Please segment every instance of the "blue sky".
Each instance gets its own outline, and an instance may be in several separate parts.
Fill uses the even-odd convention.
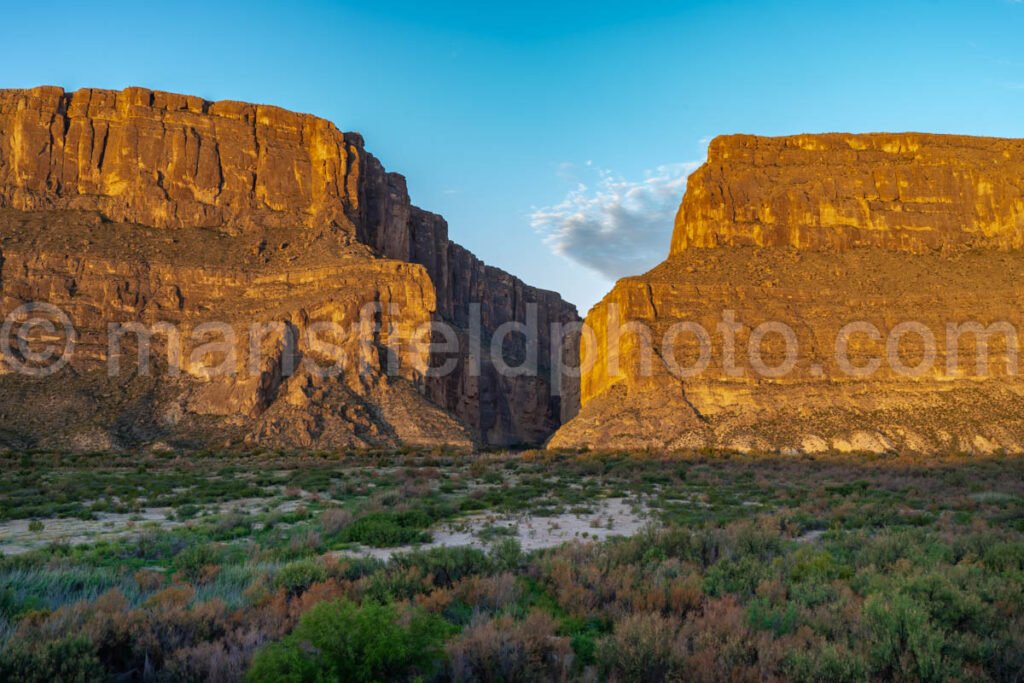
[[[365,135],[368,148],[391,169],[407,175],[414,202],[449,219],[451,235],[486,260],[534,284],[557,290],[584,310],[606,293],[615,277],[645,270],[667,253],[672,217],[683,190],[685,175],[704,157],[707,141],[716,134],[742,132],[771,135],[829,131],[921,131],[1024,137],[1024,3],[1019,0],[904,0],[841,2],[519,2],[503,4],[389,1],[268,3],[255,0],[245,3],[4,3],[0,28],[0,88],[55,84],[66,88],[143,86],[222,99],[256,101],[317,114]]]

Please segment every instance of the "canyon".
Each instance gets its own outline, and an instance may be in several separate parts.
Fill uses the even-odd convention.
[[[1024,276],[1024,141],[912,133],[718,137],[710,143],[707,161],[688,180],[665,261],[645,274],[621,279],[581,322],[574,305],[485,263],[449,238],[446,220],[412,204],[405,180],[366,151],[363,138],[320,118],[268,106],[197,98],[137,88],[119,91],[42,88],[0,91],[0,315],[6,317],[0,379],[0,447],[78,450],[255,448],[500,447],[547,444],[550,449],[818,452],[1016,452],[1024,450],[1024,388],[1016,368]],[[32,351],[47,344],[72,350],[64,363]],[[17,329],[34,315],[50,322]]]

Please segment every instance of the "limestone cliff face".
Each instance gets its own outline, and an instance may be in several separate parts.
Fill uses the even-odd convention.
[[[326,120],[273,107],[235,102],[207,102],[200,98],[135,88],[118,91],[86,89],[70,93],[52,86],[33,89],[0,91],[0,203],[19,210],[74,209],[98,211],[111,220],[163,228],[224,227],[235,231],[251,227],[324,227],[334,225],[352,227],[346,213],[357,208],[360,137],[347,136]]]
[[[769,138],[741,135],[718,137],[709,146],[708,161],[691,176],[675,225],[670,253],[677,254],[690,247],[754,245],[765,247],[791,246],[800,249],[840,250],[865,246],[916,252],[972,246],[1019,250],[1024,244],[1024,140],[917,134],[832,134]]]
[[[23,445],[63,445],[76,433],[91,446],[129,445],[151,441],[202,444],[230,441],[282,446],[470,443],[540,443],[578,406],[578,383],[552,391],[553,374],[545,363],[538,376],[502,378],[485,360],[479,373],[469,372],[466,343],[454,354],[457,371],[437,378],[427,371],[439,361],[421,330],[432,320],[450,322],[464,339],[472,333],[471,304],[479,302],[483,345],[505,321],[527,321],[528,304],[536,304],[542,359],[551,356],[550,324],[577,320],[574,308],[557,297],[488,266],[448,239],[445,220],[411,205],[403,177],[386,172],[355,133],[342,133],[328,121],[263,105],[220,102],[135,88],[120,91],[43,89],[0,91],[0,315],[32,300],[54,303],[70,315],[81,338],[62,393],[53,391],[54,380],[36,381],[10,373],[0,377],[6,408],[0,416],[0,440]],[[100,377],[98,368],[108,360],[110,323],[173,323],[185,339],[183,373],[176,377],[136,376],[130,381]],[[273,327],[257,340],[232,339],[240,364],[255,357],[256,372],[209,378],[198,362],[188,363],[193,329],[212,319],[246,329],[257,323]],[[307,370],[303,360],[334,361],[296,343],[326,320],[352,332],[328,340],[345,358],[341,372],[327,378]],[[164,357],[166,342],[157,334],[154,358]],[[513,334],[506,349],[515,356],[520,340]],[[126,356],[134,353],[130,334]]]
[[[586,317],[595,339],[583,338],[584,375],[581,384],[582,410],[550,441],[553,447],[720,449],[806,451],[958,450],[963,451],[1024,450],[1024,385],[1017,372],[1015,330],[1021,330],[1024,271],[1024,145],[1023,141],[908,134],[904,135],[808,135],[785,138],[725,137],[711,143],[708,162],[691,176],[678,216],[669,259],[647,274],[623,279]],[[792,332],[791,345],[779,324]]]

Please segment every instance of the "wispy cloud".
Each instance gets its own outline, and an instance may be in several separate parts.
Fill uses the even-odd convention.
[[[643,273],[667,257],[674,217],[685,188],[687,176],[700,165],[698,161],[663,165],[647,172],[642,180],[630,180],[605,170],[594,170],[588,162],[582,171],[596,178],[591,184],[582,181],[558,204],[536,209],[531,214],[531,225],[545,236],[545,240],[555,252],[613,279]],[[561,177],[567,177],[572,166],[561,164],[558,172]]]

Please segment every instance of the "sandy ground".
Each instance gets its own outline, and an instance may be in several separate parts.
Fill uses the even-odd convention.
[[[372,557],[385,560],[398,553],[440,547],[471,547],[486,549],[493,541],[488,535],[495,539],[516,538],[524,551],[529,551],[557,546],[572,540],[604,540],[613,536],[632,536],[650,522],[649,512],[645,506],[622,498],[611,498],[594,502],[592,512],[576,514],[571,512],[553,516],[517,515],[501,515],[493,513],[481,513],[449,522],[431,530],[433,541],[427,544],[386,548],[361,547],[332,553],[338,556]]]
[[[649,522],[649,512],[645,505],[621,498],[611,498],[594,502],[587,513],[570,512],[552,516],[541,516],[528,514],[510,515],[482,512],[445,523],[430,530],[433,538],[430,544],[384,548],[359,547],[332,554],[387,559],[395,554],[415,549],[465,546],[487,548],[495,539],[516,538],[524,551],[553,547],[572,540],[603,540],[613,536],[632,536]],[[16,520],[0,523],[0,555],[17,555],[54,543],[74,545],[136,536],[148,529],[180,527],[189,523],[175,518],[173,508],[149,508],[132,514],[96,513],[96,519],[59,518],[41,519],[44,528],[35,532],[29,529],[30,520]],[[242,499],[220,506],[220,511],[254,512],[267,506],[268,499]],[[274,505],[278,511],[287,512],[303,504],[302,497]]]
[[[96,520],[85,520],[74,518],[60,518],[40,519],[44,527],[38,531],[29,530],[30,520],[16,520],[0,523],[0,554],[15,555],[54,543],[63,543],[74,545],[135,535],[148,528],[171,528],[184,524],[173,518],[173,508],[150,508],[137,513],[126,514],[114,513],[96,513]]]

